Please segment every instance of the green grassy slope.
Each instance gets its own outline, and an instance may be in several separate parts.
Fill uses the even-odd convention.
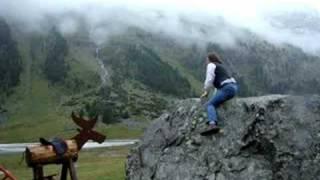
[[[203,85],[202,84],[202,79],[198,77],[194,74],[199,71],[197,70],[191,69],[184,64],[189,59],[191,55],[198,57],[199,52],[193,50],[189,45],[183,46],[179,44],[172,39],[161,35],[150,34],[140,29],[136,28],[132,28],[130,31],[125,34],[119,36],[115,36],[110,39],[110,42],[114,42],[115,44],[128,43],[133,43],[147,47],[150,49],[160,57],[162,61],[169,64],[173,69],[177,69],[180,75],[188,80],[190,84],[192,91],[198,94],[200,94],[202,90]],[[196,58],[195,61],[199,62],[202,59]],[[199,68],[198,66],[194,68]]]
[[[110,44],[105,44],[102,50],[104,61],[108,70],[113,78],[113,82],[108,82],[111,87],[104,88],[109,95],[105,97],[101,89],[101,82],[99,74],[100,67],[95,56],[95,45],[86,38],[79,39],[70,37],[67,39],[69,48],[69,52],[65,59],[68,67],[68,73],[63,83],[51,84],[49,82],[44,74],[43,69],[46,57],[46,35],[32,34],[27,35],[16,32],[14,34],[23,63],[23,69],[20,84],[13,89],[13,93],[6,100],[3,106],[7,111],[6,115],[8,119],[4,124],[0,124],[0,143],[19,142],[30,142],[37,141],[38,137],[49,137],[58,136],[67,138],[76,133],[74,125],[70,118],[71,111],[77,111],[88,106],[92,106],[101,102],[111,102],[117,114],[129,112],[130,118],[137,120],[148,120],[141,123],[146,123],[150,120],[158,115],[164,107],[165,101],[170,101],[176,98],[175,95],[166,94],[158,90],[152,89],[145,82],[153,82],[151,77],[145,78],[143,72],[133,72],[137,70],[149,70],[143,65],[147,65],[154,68],[158,71],[164,73],[161,81],[170,83],[165,85],[178,89],[171,92],[188,92],[190,87],[190,92],[199,92],[200,83],[179,60],[180,56],[174,56],[179,49],[169,49],[161,50],[162,46],[160,41],[148,40],[136,34],[130,34],[119,37],[117,36],[109,42],[117,42],[121,48],[128,44],[133,47],[138,43],[142,48],[134,49],[137,57],[146,59],[142,60],[137,59],[137,69],[133,68],[132,73],[140,78],[132,77],[126,78],[119,81],[116,80],[120,74],[125,74],[127,70],[116,64],[108,64],[109,56],[116,62],[117,58],[116,49],[109,48]],[[99,131],[107,134],[108,138],[132,138],[139,137],[142,133],[142,128],[130,128],[126,125],[120,124],[110,124],[106,125],[100,121],[97,127]],[[180,79],[182,83],[180,83],[179,88],[174,86],[174,78]],[[124,48],[124,52],[131,54],[129,49]],[[101,108],[107,103],[100,103]],[[186,84],[185,79],[189,82],[191,86]],[[150,84],[157,88],[158,84]],[[161,68],[165,69],[168,73],[162,71]],[[130,58],[123,62],[130,62]],[[120,67],[117,72],[116,73],[115,68]]]
[[[84,94],[89,91],[95,89],[100,86],[100,78],[97,73],[98,65],[91,53],[85,49],[76,47],[72,47],[69,56],[66,58],[70,68],[68,76],[65,84],[51,85],[43,75],[41,69],[43,62],[43,55],[39,49],[33,49],[33,55],[31,55],[31,48],[32,38],[20,38],[18,43],[20,52],[23,60],[24,68],[21,77],[21,83],[14,89],[13,93],[6,101],[4,106],[7,111],[8,121],[0,126],[0,143],[19,142],[30,142],[37,141],[38,137],[51,137],[53,136],[70,137],[76,133],[74,125],[69,116],[72,109],[72,106],[68,109],[60,105],[65,101],[73,96]],[[142,129],[129,129],[125,126],[115,124],[107,126],[101,123],[98,127],[98,130],[108,135],[108,138],[132,138],[137,137],[142,133]]]

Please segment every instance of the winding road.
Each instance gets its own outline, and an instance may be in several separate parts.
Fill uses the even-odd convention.
[[[87,149],[100,148],[106,147],[125,146],[132,145],[140,141],[136,139],[122,139],[120,140],[116,139],[114,140],[108,140],[100,144],[99,144],[95,142],[88,142],[84,145],[83,149]],[[28,146],[37,145],[40,143],[16,143],[12,144],[0,144],[0,155],[3,154],[20,153],[25,151],[25,148]]]

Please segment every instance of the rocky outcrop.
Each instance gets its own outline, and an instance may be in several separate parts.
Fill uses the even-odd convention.
[[[127,180],[234,180],[271,180],[275,179],[308,180],[320,179],[320,96],[311,96],[305,97],[274,95],[260,97],[235,99],[225,104],[219,108],[219,122],[224,131],[215,135],[204,137],[198,134],[205,126],[206,115],[203,108],[198,99],[188,99],[177,103],[177,108],[155,120],[146,131],[140,143],[133,149],[128,157],[126,172]]]

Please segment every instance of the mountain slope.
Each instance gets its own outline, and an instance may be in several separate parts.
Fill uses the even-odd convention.
[[[66,129],[73,128],[72,123],[68,120],[71,111],[75,111],[86,116],[100,115],[101,127],[105,132],[108,127],[104,124],[119,122],[124,119],[138,121],[145,126],[146,121],[156,117],[161,114],[170,102],[178,98],[193,97],[201,94],[206,66],[204,62],[207,52],[215,51],[220,54],[224,62],[228,66],[240,85],[240,96],[262,95],[271,93],[290,94],[317,94],[320,87],[319,76],[320,58],[306,53],[300,49],[291,45],[274,45],[255,34],[243,29],[233,29],[225,23],[219,24],[230,31],[241,31],[242,36],[235,39],[234,46],[225,46],[215,43],[205,43],[201,45],[190,42],[186,43],[165,34],[147,32],[140,28],[130,27],[125,31],[109,37],[108,41],[97,45],[91,40],[89,31],[85,26],[78,32],[72,35],[62,34],[58,31],[49,31],[41,33],[24,32],[11,22],[6,31],[11,30],[12,42],[16,42],[17,49],[15,53],[17,64],[21,64],[21,70],[14,65],[15,70],[7,72],[17,72],[13,77],[20,75],[20,79],[15,78],[15,84],[10,88],[12,92],[10,96],[4,95],[0,110],[1,138],[7,141],[32,140],[33,128],[35,124],[42,130],[38,130],[42,136],[50,136],[61,130],[65,136],[69,133]],[[54,77],[60,80],[53,82],[46,72],[53,71]],[[202,24],[194,24],[193,29],[204,28]],[[51,42],[60,43],[60,48],[55,49]],[[207,36],[209,32],[203,31],[203,37]],[[7,67],[7,61],[3,61],[3,67]],[[134,130],[133,134],[138,134],[141,130]],[[62,74],[53,69],[63,70]],[[46,131],[47,127],[52,127],[50,131]],[[55,29],[52,23],[50,29]]]
[[[23,33],[13,27],[11,29],[17,42],[17,55],[21,54],[21,60],[23,64],[20,71],[20,83],[14,89],[12,86],[12,95],[3,97],[4,101],[1,110],[1,127],[0,138],[2,142],[23,141],[34,141],[35,136],[34,131],[38,132],[37,136],[52,136],[56,134],[66,137],[73,133],[67,129],[74,128],[69,116],[72,110],[88,116],[99,114],[101,121],[108,124],[116,122],[121,119],[130,117],[135,120],[142,120],[156,117],[165,108],[167,101],[177,97],[166,98],[174,94],[178,96],[184,96],[190,92],[189,83],[186,79],[182,78],[179,73],[163,61],[151,50],[145,48],[136,50],[136,69],[132,69],[130,77],[115,81],[124,75],[126,69],[120,69],[110,78],[114,81],[106,85],[101,84],[100,74],[101,68],[95,56],[95,46],[87,36],[81,37],[62,37],[56,31],[50,32],[57,35],[43,34]],[[141,128],[129,128],[124,125],[114,125],[108,126],[101,124],[100,128],[103,132],[107,131],[110,138],[126,138],[139,135]],[[62,50],[67,49],[60,57],[56,56],[60,51],[55,52],[51,42],[58,36],[60,36],[60,42],[65,41],[66,47],[59,46]],[[182,84],[180,89],[168,88],[170,83]],[[161,72],[167,72],[162,76],[149,76],[156,71]],[[116,70],[118,61],[114,58],[114,63],[108,68]],[[62,69],[58,67],[63,67],[65,73],[58,73],[54,68]],[[145,63],[153,68],[152,72],[144,65]],[[128,56],[127,63],[134,57]],[[63,61],[55,61],[63,56]],[[55,73],[48,76],[47,71]],[[120,44],[127,52],[126,46]],[[105,57],[116,57],[110,54]],[[144,73],[149,73],[147,77],[144,77]],[[135,47],[134,42],[130,46]]]
[[[17,47],[16,41],[12,37],[9,25],[0,17],[0,73],[1,71],[0,78],[0,102],[3,101],[2,95],[8,93],[10,91],[12,87],[16,86],[19,82],[19,80],[22,68],[21,58],[19,53]]]

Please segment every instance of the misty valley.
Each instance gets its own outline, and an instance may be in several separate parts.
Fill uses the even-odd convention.
[[[31,0],[24,2],[27,14],[23,15],[16,14],[22,7],[15,6],[14,1],[4,0],[0,5],[0,178],[6,175],[1,168],[9,170],[18,179],[46,179],[34,176],[38,170],[32,171],[21,159],[25,146],[20,151],[22,144],[38,142],[40,137],[47,139],[61,138],[66,139],[77,157],[73,153],[69,164],[53,154],[55,162],[63,163],[65,170],[56,165],[43,166],[45,174],[53,174],[53,178],[60,178],[68,168],[76,170],[77,179],[177,180],[282,179],[316,179],[320,177],[320,94],[320,44],[318,40],[320,36],[320,6],[313,9],[291,10],[279,9],[270,5],[271,11],[261,17],[250,18],[244,15],[244,19],[236,16],[231,9],[221,13],[222,5],[208,12],[205,4],[199,4],[200,12],[179,1],[170,3],[173,7],[141,1],[141,6],[124,1],[101,2],[97,1],[90,2],[83,0],[69,4],[61,0],[37,7]],[[206,113],[209,100],[219,90],[206,94],[207,99],[199,98],[204,90],[204,83],[207,78],[208,57],[211,52],[217,53],[238,86],[238,92],[234,98],[217,107],[218,123],[222,133],[210,136],[201,136],[201,130],[207,126],[206,122],[210,115]],[[127,145],[113,145],[96,148],[85,148],[79,152],[85,141],[77,150],[76,143],[69,140],[82,132],[92,140],[115,144],[128,141]],[[46,142],[56,149],[55,142]],[[33,151],[48,152],[40,148]],[[15,147],[5,151],[10,144]],[[257,9],[263,7],[257,3]]]

